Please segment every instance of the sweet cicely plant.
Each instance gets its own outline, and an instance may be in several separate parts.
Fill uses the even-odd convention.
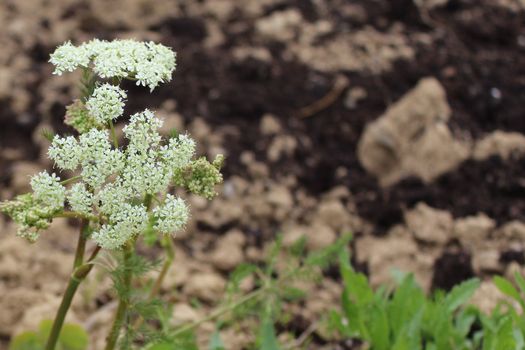
[[[161,83],[169,81],[176,66],[176,55],[171,49],[159,44],[129,40],[102,41],[96,39],[76,47],[68,42],[57,48],[50,59],[57,75],[82,69],[82,96],[67,107],[65,122],[77,131],[77,136],[54,136],[48,154],[61,174],[71,174],[70,178],[62,179],[54,173],[42,172],[33,176],[30,181],[32,192],[20,195],[13,200],[1,203],[0,208],[18,224],[18,235],[32,241],[37,240],[41,231],[49,227],[54,218],[63,217],[80,219],[81,225],[72,273],[46,342],[45,350],[55,349],[68,310],[78,287],[92,269],[94,260],[101,249],[110,250],[119,256],[119,288],[129,293],[119,293],[119,302],[106,344],[108,350],[115,348],[122,328],[129,326],[128,310],[133,259],[136,241],[142,236],[159,240],[169,253],[157,280],[152,287],[151,294],[157,293],[172,258],[171,235],[184,228],[189,218],[189,208],[185,201],[174,193],[178,187],[210,199],[215,195],[214,186],[222,181],[220,170],[223,159],[220,155],[211,163],[204,158],[194,159],[196,144],[186,133],[163,139],[159,132],[162,122],[150,109],[131,115],[123,130],[125,141],[120,145],[115,131],[114,122],[123,115],[127,93],[119,85],[125,79],[135,81],[137,85],[147,86],[152,91]],[[96,242],[96,248],[86,257],[86,245],[89,240]],[[135,326],[142,320],[135,319]]]

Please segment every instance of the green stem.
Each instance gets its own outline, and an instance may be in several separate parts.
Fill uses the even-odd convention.
[[[95,220],[99,219],[95,216],[91,215],[84,215],[76,212],[70,211],[63,211],[54,215],[55,218],[69,218],[82,219]]]
[[[109,124],[112,138],[113,140],[114,146],[117,150],[119,148],[118,139],[116,135],[116,133],[114,125],[112,120],[109,120]]]
[[[121,295],[113,323],[109,334],[107,340],[105,350],[113,350],[115,347],[119,336],[120,330],[123,324],[129,304],[129,295]],[[132,257],[134,248],[134,242],[131,242],[125,246],[124,253],[124,272],[123,281],[126,294],[128,294],[131,284],[131,270],[129,266],[129,263]]]
[[[87,263],[83,264],[83,256],[85,251],[86,241],[86,236],[84,231],[87,227],[87,222],[83,221],[83,225],[79,234],[79,238],[75,255],[73,272],[70,278],[57,313],[48,339],[46,345],[45,350],[54,350],[56,346],[66,315],[71,305],[74,296],[80,284],[91,270],[93,266],[92,261],[101,249],[98,247],[94,250]]]
[[[78,180],[82,178],[82,176],[78,175],[76,176],[74,176],[68,179],[61,181],[60,184],[65,185]]]
[[[173,242],[170,236],[163,236],[162,243],[166,253],[166,258],[164,262],[160,272],[152,287],[148,296],[148,300],[152,300],[159,292],[166,275],[170,268],[172,264],[175,257],[175,251],[174,247]],[[133,325],[133,329],[137,330],[144,321],[143,317],[139,316]]]
[[[70,306],[73,298],[79,285],[81,281],[76,279],[70,278],[68,285],[65,292],[61,303],[56,315],[51,332],[47,341],[45,350],[54,350],[59,337],[59,335],[63,325],[65,317]]]
[[[217,318],[226,313],[234,310],[238,307],[251,300],[259,297],[265,293],[268,288],[262,288],[254,291],[246,295],[235,302],[218,308],[207,316],[201,319],[188,324],[176,330],[176,331],[171,334],[175,336],[182,334],[197,327],[203,323]]]

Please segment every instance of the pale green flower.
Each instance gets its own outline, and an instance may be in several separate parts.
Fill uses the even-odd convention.
[[[92,117],[100,124],[105,125],[110,121],[114,121],[124,113],[124,100],[127,96],[126,92],[118,87],[110,84],[103,84],[95,89],[92,96],[86,101],[86,107]]]
[[[79,213],[86,215],[92,215],[93,198],[93,194],[87,190],[85,184],[81,183],[76,183],[68,190],[67,195],[67,199],[72,210]]]
[[[128,240],[142,232],[146,229],[148,222],[148,214],[145,206],[141,205],[132,205],[128,203],[124,203],[120,206],[119,210],[110,215],[110,222],[102,226],[101,229],[93,233],[92,237],[102,248],[109,249],[117,249],[122,247]]]
[[[155,220],[155,224],[154,229],[166,234],[170,233],[174,233],[184,228],[189,219],[189,210],[188,206],[183,199],[174,196],[170,194],[167,194],[164,204],[162,206],[154,208],[153,212]]]
[[[78,167],[82,153],[82,150],[77,140],[73,136],[63,137],[56,135],[53,139],[52,143],[48,150],[48,155],[55,163],[60,169],[67,170],[74,170]]]
[[[53,209],[60,209],[63,207],[65,198],[66,191],[65,187],[60,184],[60,179],[54,173],[50,175],[46,172],[40,172],[40,173],[32,177],[30,183],[33,190],[33,198],[39,203]]]

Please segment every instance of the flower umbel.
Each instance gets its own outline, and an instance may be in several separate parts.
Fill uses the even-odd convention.
[[[110,121],[113,121],[122,115],[124,110],[124,100],[127,96],[126,92],[118,87],[107,83],[100,86],[95,89],[92,96],[86,101],[86,108],[93,118],[100,124],[106,124]]]
[[[183,199],[174,196],[168,193],[163,206],[154,208],[153,212],[156,222],[154,228],[160,232],[167,234],[170,233],[174,233],[184,228],[189,218],[189,208]]]
[[[151,42],[140,42],[133,40],[125,40],[103,41],[95,39],[76,47],[69,42],[58,47],[51,56],[50,62],[55,65],[55,74],[60,75],[66,71],[71,72],[79,67],[89,67],[91,62],[93,71],[100,77],[105,79],[112,78],[135,80],[137,85],[148,86],[152,92],[160,83],[169,82],[176,65],[176,54],[168,47]]]
[[[68,106],[65,122],[80,132],[79,136],[55,136],[47,153],[59,170],[75,172],[76,176],[62,183],[56,175],[42,172],[30,179],[33,192],[1,204],[0,209],[12,217],[20,226],[19,235],[33,240],[38,237],[38,230],[47,228],[54,217],[62,215],[83,218],[91,228],[91,236],[99,246],[108,249],[119,249],[146,230],[165,234],[174,233],[184,228],[189,218],[189,208],[184,200],[171,194],[176,185],[211,199],[215,194],[214,186],[222,180],[219,162],[209,163],[205,158],[193,159],[197,150],[195,142],[187,133],[168,139],[162,138],[158,130],[164,122],[148,109],[130,116],[128,124],[121,129],[125,138],[124,147],[119,147],[112,122],[123,115],[127,94],[119,85],[122,79],[135,80],[137,85],[146,86],[152,90],[161,83],[169,81],[175,68],[175,54],[171,49],[160,44],[130,40],[105,41],[96,39],[77,46],[67,42],[56,49],[49,61],[55,65],[55,75],[83,68],[83,96]],[[153,197],[155,205],[151,205]]]

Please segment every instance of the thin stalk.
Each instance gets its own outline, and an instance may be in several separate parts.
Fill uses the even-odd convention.
[[[166,254],[166,258],[164,262],[160,272],[152,287],[148,296],[148,300],[152,300],[159,292],[166,275],[170,268],[173,262],[175,255],[175,251],[172,239],[168,236],[164,236],[162,241]],[[133,325],[133,329],[137,330],[143,322],[144,320],[142,316],[139,316]]]
[[[123,324],[129,304],[129,295],[121,295],[118,306],[116,311],[114,320],[109,334],[107,340],[105,350],[113,350],[115,347],[119,336],[120,330]],[[124,272],[123,281],[125,288],[127,294],[131,286],[131,270],[129,267],[129,263],[132,257],[134,249],[134,242],[131,242],[125,246],[124,253]]]
[[[233,310],[247,302],[259,297],[268,289],[264,287],[254,291],[246,295],[237,301],[231,304],[226,305],[218,308],[207,316],[201,319],[188,324],[176,330],[176,331],[171,334],[175,336],[179,335],[193,329],[206,322],[217,318],[218,317]]]
[[[65,185],[80,179],[83,177],[80,175],[76,175],[78,176],[74,176],[68,179],[61,181],[60,184]]]
[[[96,256],[100,250],[99,246],[95,249],[86,263],[83,263],[83,259],[86,243],[86,239],[85,230],[88,224],[86,221],[83,221],[76,250],[73,269],[73,272],[70,278],[55,318],[53,324],[49,337],[46,344],[45,350],[54,350],[56,346],[66,315],[71,305],[74,296],[80,284],[85,278],[91,270],[93,266],[92,261]]]
[[[170,236],[163,236],[163,244],[166,254],[166,259],[164,262],[160,272],[149,294],[149,299],[154,298],[159,292],[166,275],[170,268],[175,257],[175,250]]]
[[[112,138],[113,140],[114,146],[117,150],[119,148],[118,139],[116,135],[116,133],[114,125],[112,120],[110,120],[109,123]]]
[[[84,215],[76,212],[70,211],[63,211],[54,215],[55,218],[71,218],[80,219],[95,220],[99,219],[95,216],[91,215]]]

